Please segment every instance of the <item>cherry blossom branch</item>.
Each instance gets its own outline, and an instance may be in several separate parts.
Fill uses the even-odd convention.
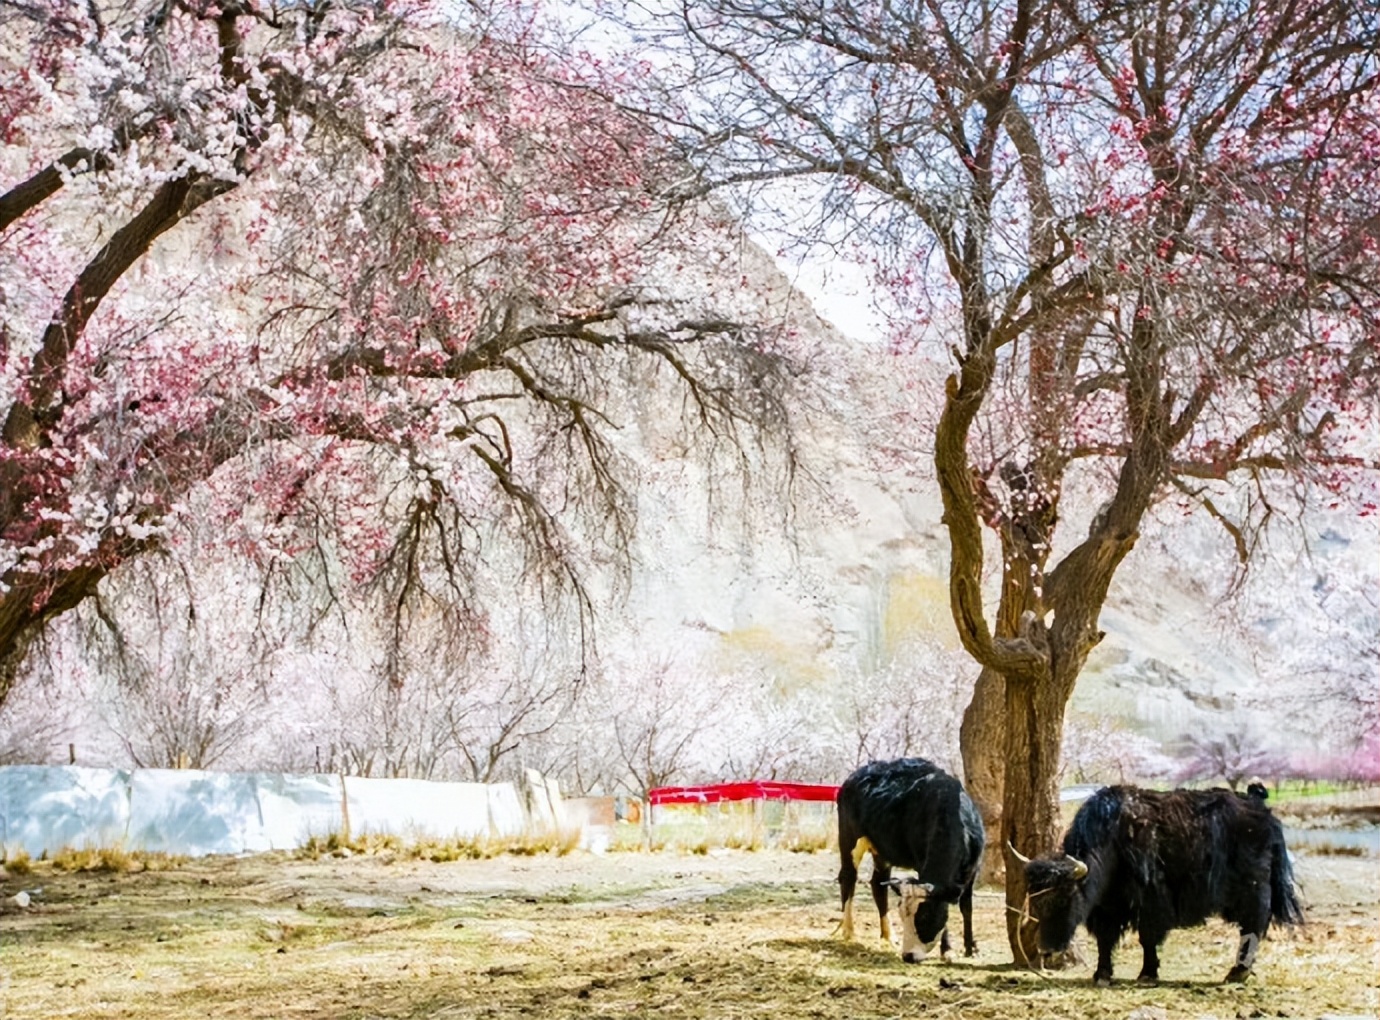
[[[86,147],[75,147],[57,158],[54,162],[13,187],[0,197],[0,233],[25,214],[59,191],[71,174],[109,169],[112,164],[108,153]]]

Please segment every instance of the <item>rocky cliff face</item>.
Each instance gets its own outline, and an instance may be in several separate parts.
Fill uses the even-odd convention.
[[[841,670],[876,668],[915,638],[957,650],[947,599],[947,542],[923,432],[923,415],[908,407],[909,436],[895,431],[896,409],[936,391],[943,366],[886,355],[857,319],[851,337],[821,318],[807,327],[833,377],[828,411],[809,418],[805,455],[812,477],[797,488],[794,524],[787,534],[764,524],[763,507],[750,507],[746,520],[703,503],[704,479],[681,467],[645,495],[647,532],[632,604],[643,617],[642,633],[655,633],[667,647],[692,648],[733,669],[746,662],[794,682],[825,682]],[[1287,756],[1352,745],[1366,726],[1365,707],[1354,695],[1376,676],[1380,537],[1376,519],[1313,506],[1292,522],[1282,523],[1249,571],[1240,575],[1230,539],[1216,523],[1167,507],[1148,522],[1141,541],[1120,575],[1101,620],[1108,637],[1093,652],[1070,711],[1114,718],[1174,751],[1190,739],[1235,732]],[[779,269],[763,262],[754,269],[784,295],[792,286]],[[1088,517],[1093,506],[1066,505],[1066,522]]]

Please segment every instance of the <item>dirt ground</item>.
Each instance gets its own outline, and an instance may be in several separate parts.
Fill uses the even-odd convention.
[[[1301,855],[1298,865],[1311,921],[1302,930],[1271,935],[1246,986],[1221,985],[1236,945],[1236,932],[1219,923],[1169,935],[1157,988],[1138,987],[1139,946],[1124,944],[1117,957],[1119,982],[1106,991],[1091,987],[1089,966],[1044,976],[1009,966],[1000,896],[994,888],[980,892],[975,912],[980,952],[976,959],[906,965],[878,940],[877,919],[861,889],[858,943],[840,941],[834,854],[745,851],[568,854],[440,863],[367,856],[310,861],[277,855],[191,860],[170,870],[123,874],[57,873],[45,865],[2,883],[0,897],[28,890],[33,903],[0,912],[0,1016],[6,1020],[252,1018],[457,1018],[658,1016],[668,1018],[1005,1018],[1104,1017],[1120,1020],[1166,1020],[1177,1017],[1375,1017],[1380,1001],[1380,865],[1374,858]]]

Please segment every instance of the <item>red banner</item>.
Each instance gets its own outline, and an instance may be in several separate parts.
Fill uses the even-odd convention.
[[[753,781],[684,787],[664,787],[651,790],[648,795],[650,805],[683,805],[706,804],[746,800],[792,800],[830,802],[836,801],[838,787],[834,785],[808,784],[768,781]]]

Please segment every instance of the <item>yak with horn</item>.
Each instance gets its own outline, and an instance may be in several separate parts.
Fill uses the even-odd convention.
[[[1079,924],[1085,924],[1099,946],[1094,982],[1103,987],[1112,981],[1112,951],[1126,930],[1136,930],[1143,950],[1142,982],[1154,983],[1159,977],[1158,949],[1171,929],[1201,924],[1212,915],[1239,926],[1240,940],[1235,962],[1225,979],[1237,983],[1246,979],[1271,922],[1298,923],[1304,920],[1281,825],[1266,805],[1266,787],[1253,782],[1244,796],[1225,789],[1157,792],[1124,785],[1099,789],[1077,812],[1064,838],[1062,852],[1031,860],[1012,850],[1025,869],[1030,914],[1038,922],[1038,945],[1044,955],[1065,952]]]

